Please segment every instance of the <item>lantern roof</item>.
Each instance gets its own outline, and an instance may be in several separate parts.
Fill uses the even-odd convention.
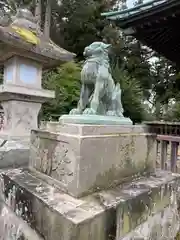
[[[7,59],[17,55],[32,59],[41,62],[44,67],[47,68],[57,66],[61,63],[72,60],[75,54],[68,51],[58,46],[49,38],[45,38],[42,32],[38,28],[36,19],[30,11],[26,9],[19,9],[15,17],[12,17],[11,21],[4,21],[4,16],[0,17],[0,54],[1,56],[0,61],[0,65],[4,63]]]

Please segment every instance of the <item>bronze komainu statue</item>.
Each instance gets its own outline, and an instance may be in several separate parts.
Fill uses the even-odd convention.
[[[83,66],[81,73],[81,79],[82,85],[79,103],[76,109],[71,110],[70,114],[85,114],[92,115],[94,114],[99,115],[114,116],[118,116],[123,117],[123,108],[121,102],[121,91],[119,83],[115,85],[114,81],[110,72],[109,58],[108,53],[110,45],[102,42],[95,42],[85,48],[84,53],[86,60]]]

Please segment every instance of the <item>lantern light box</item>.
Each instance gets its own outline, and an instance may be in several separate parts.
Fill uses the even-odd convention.
[[[11,84],[15,85],[31,87],[36,88],[41,88],[42,67],[38,62],[31,60],[16,56],[8,60],[5,65],[4,72],[4,83],[7,84]]]

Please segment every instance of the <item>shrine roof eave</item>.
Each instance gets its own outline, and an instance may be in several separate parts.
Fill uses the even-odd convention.
[[[171,14],[174,14],[176,10],[180,10],[176,7],[180,6],[180,1],[178,0],[155,0],[142,4],[140,4],[132,8],[121,10],[109,12],[102,13],[101,16],[103,16],[110,20],[113,20],[117,22],[119,27],[123,29],[130,27],[128,26],[132,27],[132,25],[136,25],[137,22],[141,22],[145,19],[149,19],[155,15],[171,11]],[[170,10],[174,10],[173,12]]]
[[[110,13],[105,13],[102,15],[111,20],[115,21],[116,25],[126,34],[124,35],[130,35],[134,37],[150,48],[166,58],[180,66],[180,60],[179,56],[180,48],[180,35],[178,31],[179,24],[180,18],[180,0],[170,0],[166,1],[156,0],[159,4],[152,6],[152,3],[156,1],[154,1],[144,4],[139,5],[134,8]]]

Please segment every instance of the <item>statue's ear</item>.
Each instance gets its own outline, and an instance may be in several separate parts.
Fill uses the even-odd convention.
[[[108,49],[111,47],[111,44],[105,44],[105,48]]]

